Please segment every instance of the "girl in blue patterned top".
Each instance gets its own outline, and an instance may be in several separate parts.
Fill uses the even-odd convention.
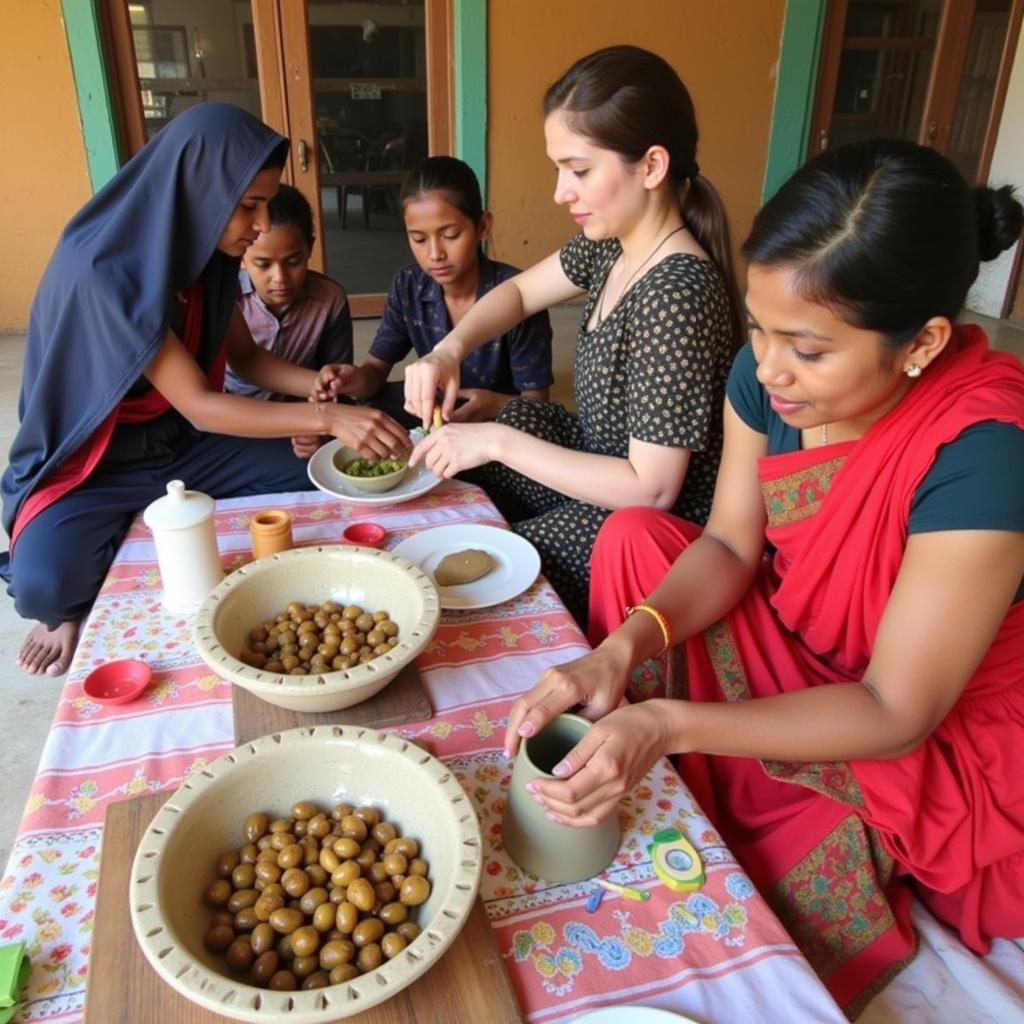
[[[404,389],[400,381],[388,386],[389,372],[413,350],[420,356],[427,355],[462,319],[478,299],[520,272],[518,268],[489,259],[480,248],[492,229],[492,214],[484,210],[478,180],[468,164],[449,156],[435,156],[422,161],[405,180],[400,195],[408,241],[416,262],[401,269],[392,280],[382,320],[366,360],[359,366],[336,366],[321,377],[332,382],[331,393],[369,402],[414,426],[416,421],[403,411]],[[454,421],[493,420],[513,397],[546,400],[552,379],[551,328],[547,311],[542,311],[495,334],[462,361],[458,405],[450,415]]]

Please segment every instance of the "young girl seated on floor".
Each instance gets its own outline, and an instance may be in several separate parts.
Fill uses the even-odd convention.
[[[762,209],[745,244],[751,340],[734,362],[727,390],[724,452],[706,529],[653,510],[627,509],[610,517],[595,544],[590,608],[593,654],[550,671],[513,707],[505,740],[508,752],[557,713],[578,704],[596,725],[535,792],[555,820],[582,826],[608,816],[662,754],[675,754],[687,784],[835,997],[851,1015],[914,954],[908,904],[914,892],[976,952],[986,952],[991,936],[1024,936],[1024,391],[1024,370],[1016,356],[992,352],[980,328],[955,322],[982,259],[992,259],[1020,236],[1023,212],[1009,189],[969,188],[953,165],[930,148],[885,139],[824,152],[795,174]],[[619,706],[633,666],[684,641],[689,698]]]
[[[425,356],[459,323],[477,300],[519,272],[517,268],[489,259],[481,249],[492,228],[492,214],[483,208],[479,184],[473,171],[465,162],[445,155],[422,160],[405,181],[399,194],[407,237],[416,262],[399,270],[392,281],[382,319],[366,360],[359,366],[338,367],[330,392],[369,403],[414,426],[420,421],[404,412],[404,391],[402,383],[386,384],[391,370],[412,351]],[[458,408],[452,414],[453,421],[493,420],[513,397],[546,400],[552,380],[551,328],[547,313],[542,311],[499,333],[462,362]]]
[[[328,363],[351,363],[353,358],[353,335],[352,320],[346,293],[340,284],[308,266],[314,239],[312,210],[306,197],[294,187],[283,183],[269,204],[270,229],[260,234],[241,259],[239,308],[257,345],[297,366],[318,369]],[[224,390],[254,397],[278,399],[291,398],[241,379],[228,364]]]

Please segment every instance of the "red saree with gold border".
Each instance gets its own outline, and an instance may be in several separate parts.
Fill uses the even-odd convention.
[[[914,751],[896,759],[825,763],[786,763],[690,754],[679,758],[680,769],[691,789],[835,997],[852,1017],[912,957],[915,941],[908,917],[912,888],[938,916],[959,929],[966,946],[984,953],[992,935],[1024,936],[1024,601],[1012,605],[993,643],[946,718]],[[758,469],[768,517],[766,536],[774,551],[746,597],[723,620],[685,644],[689,698],[696,701],[747,700],[806,687],[861,680],[903,556],[911,500],[940,448],[973,424],[990,419],[1024,426],[1024,370],[1016,358],[991,352],[980,329],[966,326],[903,400],[858,441],[763,458]],[[595,640],[621,622],[622,608],[647,594],[699,529],[658,512],[644,512],[647,540],[638,540],[635,517],[620,537],[599,538],[592,567],[591,634]]]

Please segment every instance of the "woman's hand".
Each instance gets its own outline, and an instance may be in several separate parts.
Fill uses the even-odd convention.
[[[443,388],[442,417],[447,422],[452,414],[459,389],[460,373],[458,359],[439,346],[406,368],[405,375],[405,409],[413,415],[420,417],[424,429],[429,431],[438,390]]]
[[[547,817],[559,823],[578,827],[594,825],[616,811],[619,801],[639,784],[659,757],[671,752],[668,738],[669,706],[676,714],[685,705],[677,701],[652,700],[618,708],[594,724],[582,739],[551,772],[560,778],[556,780],[539,779],[527,784],[527,791],[547,809]]]
[[[322,405],[326,430],[362,456],[368,458],[397,458],[409,451],[411,444],[408,431],[384,412],[372,408],[341,404]]]
[[[597,649],[581,658],[547,669],[532,689],[518,698],[512,706],[504,740],[505,757],[515,756],[520,739],[533,736],[560,713],[573,708],[583,717],[595,721],[610,713],[621,702],[628,683],[630,668],[628,661],[608,644],[602,644]]]
[[[291,438],[291,446],[296,457],[301,459],[308,460],[319,448],[323,442],[323,436],[319,434],[310,434],[308,435],[296,435]]]
[[[461,472],[497,459],[501,439],[511,428],[492,423],[454,424],[450,423],[440,429],[432,432],[416,445],[410,460],[411,466],[421,462],[437,477],[450,478]]]
[[[351,364],[324,364],[316,374],[311,389],[309,397],[311,401],[331,401],[340,396],[347,396],[357,392],[362,385],[360,368]]]

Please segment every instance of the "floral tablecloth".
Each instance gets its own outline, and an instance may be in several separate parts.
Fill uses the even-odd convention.
[[[474,801],[484,834],[486,858],[481,893],[525,1017],[532,1022],[566,1021],[596,1006],[631,1002],[670,1009],[709,1024],[743,1021],[843,1021],[843,1017],[703,815],[667,760],[659,763],[619,810],[624,842],[607,876],[651,891],[643,904],[607,894],[595,912],[585,910],[592,883],[548,886],[520,873],[501,847],[500,822],[510,770],[499,748],[510,702],[548,667],[584,652],[585,640],[549,585],[541,578],[520,596],[502,605],[474,612],[446,612],[436,635],[417,663],[436,716],[398,729],[403,736],[422,742],[448,763]],[[149,532],[138,519],[127,536],[82,631],[81,642],[63,691],[0,889],[0,942],[26,940],[33,970],[18,1021],[80,1021],[83,1015],[104,812],[109,803],[174,787],[234,745],[230,686],[201,663],[191,643],[191,619],[162,609],[156,558]],[[249,517],[272,505],[290,510],[296,544],[336,542],[349,522],[369,518],[386,526],[388,548],[423,528],[458,522],[505,524],[482,490],[451,481],[418,499],[393,507],[366,509],[311,492],[219,501],[215,518],[222,561],[228,571],[250,558]],[[708,879],[700,891],[678,895],[656,882],[646,850],[647,836],[663,827],[681,827],[701,851]],[[82,693],[82,680],[92,667],[111,658],[141,656],[154,668],[154,681],[141,700],[122,706],[97,705]]]

